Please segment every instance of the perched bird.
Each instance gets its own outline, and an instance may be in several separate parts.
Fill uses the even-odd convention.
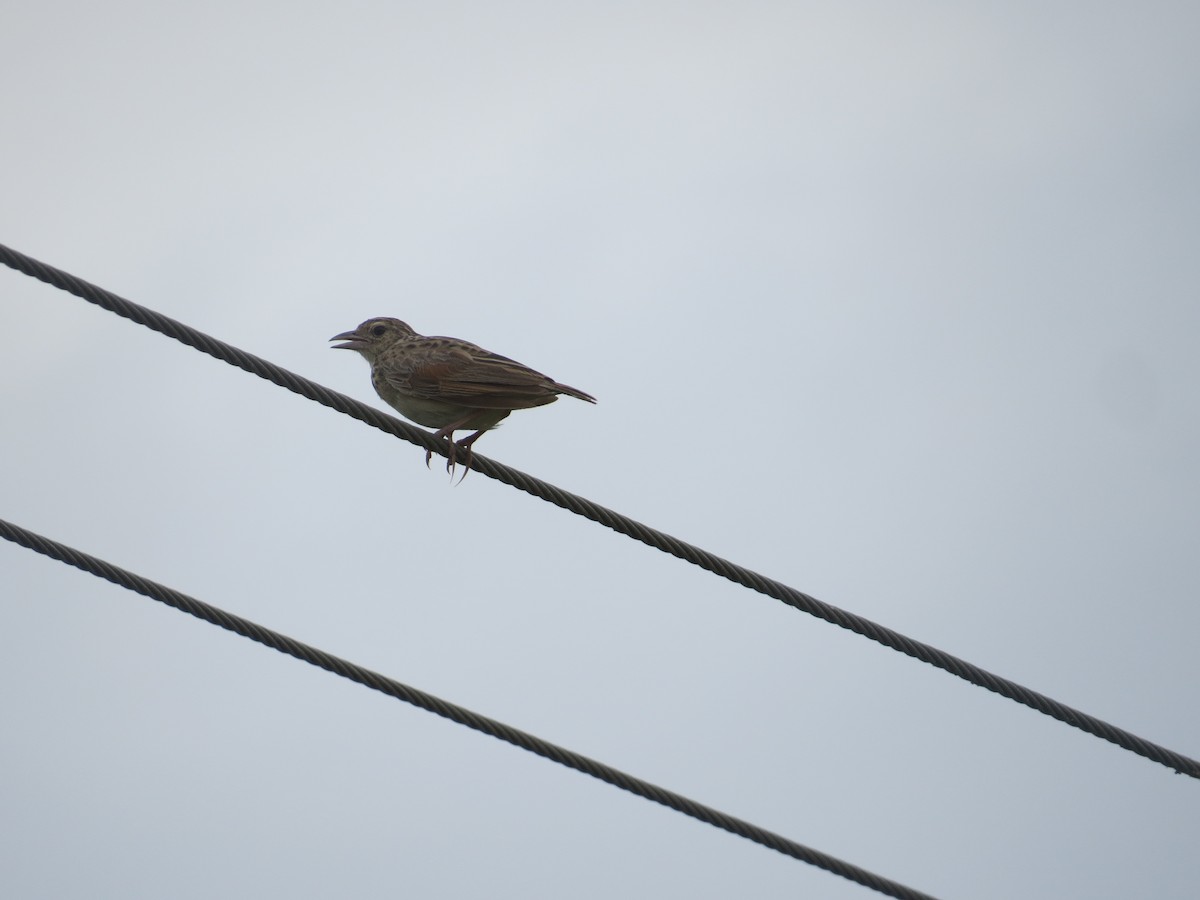
[[[469,472],[472,443],[515,410],[541,406],[554,402],[561,393],[592,403],[597,401],[589,394],[558,382],[518,362],[457,338],[419,335],[407,324],[397,318],[370,318],[353,330],[333,336],[332,341],[343,341],[332,348],[356,350],[370,363],[373,386],[381,398],[405,417],[421,425],[438,429],[435,437],[449,440],[448,470],[452,473],[458,449],[466,452],[464,465]],[[455,443],[453,437],[455,430],[470,429],[475,433]],[[433,454],[428,451],[426,459],[427,467]]]

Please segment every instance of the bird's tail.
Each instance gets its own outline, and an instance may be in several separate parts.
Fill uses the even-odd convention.
[[[596,398],[582,391],[564,384],[554,382],[551,387],[559,393],[565,394],[593,404],[597,403]]]

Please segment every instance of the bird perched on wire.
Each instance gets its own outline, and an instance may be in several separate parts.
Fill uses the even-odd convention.
[[[381,317],[367,320],[353,330],[333,336],[332,341],[342,341],[333,348],[355,350],[371,364],[372,384],[381,398],[408,419],[424,426],[438,429],[435,437],[449,440],[447,468],[452,474],[458,450],[465,451],[464,467],[469,471],[473,442],[516,409],[532,408],[554,402],[561,393],[595,404],[593,396],[554,380],[520,363],[458,338],[419,335],[406,323],[394,318]],[[472,429],[474,433],[455,443],[454,431]],[[426,461],[428,467],[433,452],[427,450]]]

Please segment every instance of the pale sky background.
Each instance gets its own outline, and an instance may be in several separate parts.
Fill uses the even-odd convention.
[[[1200,753],[1200,484],[1200,7],[1193,3],[7,3],[0,35],[5,182],[0,241],[379,407],[361,358],[328,350],[327,338],[377,314],[478,342],[598,396],[515,414],[476,449],[1193,757]],[[946,898],[1195,898],[1200,882],[1200,784],[899,654],[714,577],[476,474],[456,488],[418,450],[5,268],[0,271],[1,517],[901,882]],[[0,895],[13,898],[492,897],[866,898],[872,892],[322,672],[5,542],[0,547]]]

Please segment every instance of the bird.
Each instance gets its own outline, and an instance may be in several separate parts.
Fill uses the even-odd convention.
[[[438,429],[434,437],[448,440],[447,470],[453,475],[458,450],[465,452],[463,478],[470,469],[473,442],[515,410],[549,405],[563,394],[591,403],[597,403],[592,395],[557,381],[512,359],[454,337],[419,335],[405,322],[395,318],[379,317],[364,321],[352,331],[343,332],[329,339],[341,342],[331,349],[355,350],[370,363],[372,383],[379,397],[405,417],[423,426]],[[468,428],[474,432],[455,443],[454,432]],[[430,463],[433,451],[427,450],[426,465]]]

